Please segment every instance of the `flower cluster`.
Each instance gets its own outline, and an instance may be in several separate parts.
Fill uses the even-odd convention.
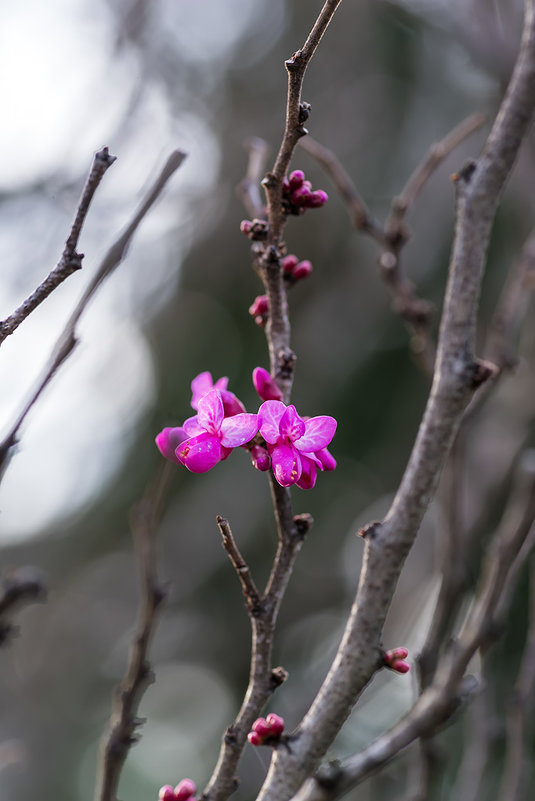
[[[164,785],[159,792],[159,801],[195,801],[196,785],[191,779],[184,779],[174,788],[170,785]]]
[[[243,447],[249,450],[253,466],[260,471],[266,471],[271,467],[278,483],[286,487],[296,485],[306,490],[315,485],[318,470],[333,470],[337,464],[327,448],[333,437],[338,423],[331,416],[300,417],[293,405],[285,406],[280,390],[268,372],[259,366],[253,371],[253,383],[263,403],[256,414],[247,413],[241,401],[227,389],[228,379],[223,377],[214,383],[209,372],[200,373],[192,383],[192,406],[198,413],[186,420],[182,426],[164,428],[156,437],[156,444],[163,456],[174,463],[181,464],[193,473],[204,473],[229,456],[234,448]]]
[[[326,192],[322,190],[312,190],[312,186],[310,181],[306,180],[303,170],[294,170],[289,176],[283,180],[283,208],[287,214],[298,215],[309,209],[322,207],[328,201],[328,196]]]
[[[404,674],[410,670],[410,665],[405,660],[408,655],[408,650],[403,647],[398,647],[385,652],[383,658],[385,666],[399,673]]]
[[[271,712],[266,718],[258,718],[253,724],[251,732],[248,735],[248,740],[251,745],[256,746],[275,743],[280,737],[284,729],[284,722],[283,718]]]

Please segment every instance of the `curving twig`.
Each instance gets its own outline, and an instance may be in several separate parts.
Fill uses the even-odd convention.
[[[72,274],[82,267],[83,254],[79,254],[76,249],[78,244],[79,237],[93,197],[106,171],[115,161],[116,157],[109,154],[108,147],[104,148],[95,154],[92,166],[82,193],[76,212],[75,217],[60,260],[56,266],[28,298],[10,315],[0,322],[0,345],[56,288]]]
[[[133,237],[139,225],[161,193],[167,182],[181,164],[186,156],[177,150],[172,152],[154,183],[147,193],[139,208],[126,228],[110,248],[101,263],[96,273],[87,287],[57,341],[52,352],[48,365],[36,389],[22,410],[5,439],[0,444],[0,478],[5,470],[11,452],[17,441],[18,433],[28,414],[57,371],[73,351],[77,343],[76,327],[79,320],[99,286],[108,278],[123,260]]]
[[[136,715],[142,696],[154,678],[148,659],[149,646],[156,626],[158,613],[166,595],[165,590],[157,578],[155,539],[161,517],[163,503],[173,471],[171,463],[165,461],[153,485],[132,511],[131,524],[140,583],[140,600],[135,632],[130,652],[126,674],[115,692],[112,713],[107,731],[102,742],[95,796],[95,801],[117,801],[117,793],[121,772],[131,747],[137,742],[139,735],[135,732],[144,721]]]
[[[0,582],[0,646],[4,645],[12,635],[17,632],[17,628],[9,619],[18,609],[30,603],[45,602],[47,597],[47,590],[44,578],[41,572],[36,567],[24,566],[9,571],[4,574]]]

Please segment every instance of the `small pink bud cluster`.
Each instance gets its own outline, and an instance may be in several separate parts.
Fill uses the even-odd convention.
[[[311,182],[305,179],[305,173],[301,170],[294,170],[289,176],[283,180],[283,206],[287,214],[299,215],[308,209],[321,207],[328,201],[328,196],[326,192],[322,190],[312,190]]]
[[[280,737],[284,729],[284,722],[283,718],[271,712],[266,718],[259,718],[253,723],[252,730],[248,735],[248,740],[251,745],[256,746],[275,743]]]
[[[257,296],[249,308],[249,314],[253,317],[255,322],[258,326],[263,327],[266,325],[269,308],[269,303],[267,295]]]
[[[196,790],[196,784],[190,779],[184,779],[174,788],[170,785],[166,785],[161,788],[159,792],[159,801],[194,801]]]
[[[285,280],[290,281],[292,284],[297,281],[309,276],[312,270],[312,263],[308,260],[299,261],[298,257],[293,254],[289,254],[282,259],[281,263],[283,270]]]
[[[383,657],[385,665],[390,669],[402,674],[407,673],[410,669],[410,665],[405,660],[408,655],[408,650],[403,647],[398,647],[385,652]]]
[[[295,254],[289,254],[282,258],[281,263],[283,271],[283,278],[287,286],[292,286],[298,281],[308,277],[312,271],[312,263],[308,260],[300,260]],[[248,311],[258,326],[263,327],[266,325],[269,311],[269,303],[267,295],[260,295],[255,298]]]
[[[267,238],[268,230],[268,223],[264,220],[254,218],[252,221],[248,220],[242,220],[240,224],[240,229],[251,241],[263,241]]]

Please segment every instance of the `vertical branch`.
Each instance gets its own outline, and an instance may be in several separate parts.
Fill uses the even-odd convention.
[[[121,772],[131,747],[137,740],[136,730],[144,722],[136,714],[144,692],[154,679],[148,659],[149,646],[156,626],[158,613],[166,594],[157,577],[155,539],[161,515],[162,506],[172,472],[172,463],[165,462],[154,485],[133,510],[131,521],[140,586],[140,599],[137,620],[126,673],[115,694],[108,730],[103,739],[94,801],[116,801]]]

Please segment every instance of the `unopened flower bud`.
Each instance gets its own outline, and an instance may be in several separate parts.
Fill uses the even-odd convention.
[[[249,314],[254,317],[262,316],[268,312],[269,308],[269,304],[268,300],[267,295],[260,295],[262,296],[257,296],[249,308]]]
[[[404,661],[408,654],[408,650],[402,646],[385,652],[383,656],[384,664],[390,669],[402,674],[407,673],[410,669],[410,664]]]
[[[165,785],[160,788],[159,795],[159,801],[175,801],[175,793],[173,787],[170,785]]]
[[[194,782],[189,778],[185,778],[175,787],[174,791],[175,797],[175,801],[187,801],[195,795],[196,791],[196,786]]]
[[[299,280],[308,277],[312,271],[312,263],[308,260],[303,260],[298,263],[291,271],[292,276],[295,280]]]
[[[258,718],[253,724],[252,731],[256,733],[259,737],[264,738],[270,735],[271,731],[270,727],[267,722],[265,718]]]
[[[294,170],[290,175],[288,180],[289,188],[291,191],[298,188],[304,183],[305,179],[305,173],[301,170]]]
[[[250,451],[251,459],[253,466],[258,470],[264,472],[270,469],[271,459],[267,450],[262,445],[253,445]]]
[[[308,208],[318,208],[323,206],[328,200],[328,196],[326,192],[322,190],[317,190],[308,194],[306,200],[306,204]]]
[[[252,222],[248,220],[242,220],[240,224],[240,231],[246,235],[248,235],[250,232],[252,228]]]
[[[280,735],[284,729],[284,719],[280,716],[274,713],[271,713],[267,716],[266,721],[270,728],[272,736]]]
[[[256,367],[253,371],[253,384],[259,396],[263,401],[272,400],[282,400],[282,393],[268,371],[261,367]]]
[[[281,260],[281,264],[284,272],[291,274],[299,262],[299,260],[297,256],[293,254],[289,254]]]
[[[257,732],[253,731],[251,731],[248,735],[248,740],[251,745],[255,746],[259,746],[263,744],[263,740]]]

